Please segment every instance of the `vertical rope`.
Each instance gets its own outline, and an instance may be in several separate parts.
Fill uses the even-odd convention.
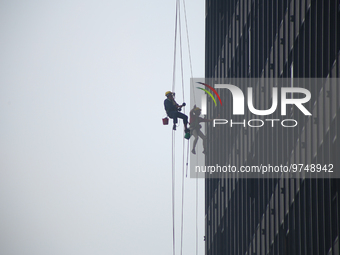
[[[192,64],[191,57],[190,47],[189,36],[188,29],[187,20],[186,13],[185,0],[181,1],[183,2],[183,7],[185,18],[186,31],[187,37],[188,50],[189,56],[190,67],[191,73],[191,78],[193,78]]]
[[[198,178],[196,175],[196,255],[198,255]]]
[[[183,138],[183,150],[182,173],[182,202],[181,221],[181,245],[180,254],[182,255],[183,249],[183,242],[184,216],[184,177],[185,169],[184,165],[185,155],[184,153],[185,149],[185,139]],[[179,4],[178,7],[179,17],[178,15],[179,34],[180,54],[181,72],[182,86],[182,90],[183,102],[185,101],[184,84],[183,64],[182,42],[181,24],[180,5],[180,0],[177,0]],[[185,107],[184,109],[184,115],[185,113]]]
[[[182,178],[182,204],[181,221],[181,250],[180,254],[182,255],[183,247],[183,233],[184,225],[183,223],[184,219],[183,221],[184,215],[184,178],[185,180],[184,176],[184,152],[183,154],[183,161]],[[185,143],[184,139],[185,140],[183,137],[183,153],[184,151],[185,147]]]
[[[172,92],[176,91],[175,90],[176,77],[176,73],[177,35],[177,27],[179,30],[179,35],[180,57],[181,71],[182,87],[183,103],[185,100],[184,82],[183,65],[182,40],[181,30],[180,5],[180,0],[176,0],[176,9],[175,28],[174,51],[173,75]],[[175,248],[175,151],[175,133],[173,130],[172,135],[172,203],[173,237],[173,255],[176,253]],[[181,250],[180,254],[182,255],[183,249],[183,240],[184,218],[184,190],[185,158],[185,141],[183,137],[183,158],[182,181],[182,196],[181,229]],[[190,47],[188,31],[187,20],[186,15],[185,4],[184,0],[183,1],[187,38],[189,55],[191,75],[191,81],[190,79],[191,86],[193,86],[192,79],[193,78],[192,65]],[[196,186],[196,255],[198,251],[197,237],[198,233],[197,226],[198,217],[197,219],[198,209],[198,198],[197,183]],[[186,172],[186,177],[188,172],[189,146],[189,141],[187,147]],[[194,101],[196,105],[195,94],[194,96]],[[184,109],[184,115],[185,113],[185,107]],[[195,181],[198,182],[198,180]]]
[[[176,65],[176,54],[177,38],[177,28],[178,12],[178,0],[176,0],[176,9],[175,24],[175,28],[174,45],[174,53],[173,70],[173,77],[172,88],[172,92],[176,91],[175,90],[175,81]]]
[[[198,186],[198,171],[196,174],[196,255],[198,255],[198,189],[199,191]],[[198,156],[196,156],[196,165],[198,165]]]
[[[179,35],[180,51],[180,55],[181,71],[182,88],[183,103],[185,100],[184,86],[184,82],[183,65],[183,60],[182,47],[182,43],[181,26],[180,9],[180,7],[178,7],[179,17],[178,16],[179,30]],[[184,114],[185,112],[185,107],[184,109]],[[180,3],[180,0],[177,1]]]
[[[186,30],[187,38],[188,49],[189,57],[190,66],[191,76],[190,84],[192,88],[194,100],[194,104],[196,105],[196,101],[195,94],[193,88],[194,90],[194,86],[192,81],[193,77],[192,64],[191,55],[190,46],[189,37],[187,21],[186,10],[185,4],[185,0],[183,0],[183,7],[185,19]]]
[[[176,251],[175,240],[175,131],[172,131],[172,213],[173,233],[173,255],[175,255]],[[176,56],[177,36],[177,30],[178,10],[178,0],[176,0],[176,8],[175,25],[174,46],[174,56],[173,69],[173,73],[172,92],[176,91],[175,90],[176,66]]]
[[[190,84],[193,94],[194,101],[194,105],[196,105],[196,99],[194,90],[193,77],[192,65],[191,54],[189,38],[189,34],[188,30],[187,19],[186,13],[185,0],[183,0],[183,6],[185,18],[186,31],[188,48],[189,58],[191,75]],[[196,255],[198,255],[198,175],[196,175]],[[187,155],[187,168],[186,172],[188,172],[188,164],[189,148],[189,144],[188,142]],[[198,157],[196,156],[197,163],[196,166],[198,163]]]
[[[172,131],[172,212],[173,230],[173,255],[175,255],[175,131]]]
[[[189,154],[190,140],[188,141],[187,152],[186,167],[186,178],[188,174],[188,166]]]

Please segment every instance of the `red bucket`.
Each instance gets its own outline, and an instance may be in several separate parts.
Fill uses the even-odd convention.
[[[168,125],[168,123],[169,119],[166,117],[162,119],[163,123],[163,125]]]

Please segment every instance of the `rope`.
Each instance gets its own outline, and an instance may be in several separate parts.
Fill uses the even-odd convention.
[[[196,175],[196,255],[198,255],[198,178]]]
[[[183,154],[183,162],[182,179],[182,204],[181,221],[181,252],[180,254],[182,255],[183,247],[183,227],[184,223],[183,225],[184,209],[184,178],[185,180],[184,175],[184,153]],[[184,151],[185,146],[185,142],[183,137],[183,153]]]
[[[191,54],[189,38],[189,34],[188,29],[185,3],[185,0],[183,0],[183,6],[185,18],[186,31],[188,48],[189,58],[191,75],[190,84],[192,88],[194,101],[194,105],[196,105],[196,99],[194,91],[193,76],[192,65]],[[198,255],[198,176],[196,176],[196,255]],[[187,164],[186,175],[187,177],[188,170],[188,166],[189,148],[189,144],[188,142],[187,153]],[[198,157],[196,157],[197,163],[198,161]]]
[[[196,255],[198,255],[198,173],[196,173]],[[198,158],[196,155],[196,165],[198,165]]]
[[[189,152],[189,145],[190,141],[188,141],[187,152],[187,158],[186,163],[187,161],[186,166],[186,178],[188,174],[188,166]]]
[[[183,103],[185,100],[184,87],[184,83],[183,66],[183,61],[182,46],[182,42],[181,27],[181,23],[180,14],[178,19],[179,23],[179,34],[180,50],[180,55],[181,71],[182,87]],[[178,8],[179,14],[180,12],[180,5]],[[185,113],[185,107],[184,109],[184,115]],[[178,1],[180,4],[179,0]]]
[[[179,6],[178,0],[176,0],[176,9],[175,24],[175,28],[174,45],[174,53],[173,70],[173,77],[172,88],[172,92],[176,91],[175,90],[175,80],[176,64],[176,53],[177,37],[177,28],[178,12],[178,4]]]
[[[175,247],[176,249],[175,242],[175,131],[172,131],[172,213],[173,233],[173,255],[175,255],[176,252]],[[176,91],[175,90],[175,86],[176,60],[176,55],[177,35],[177,30],[178,10],[178,0],[176,2],[176,9],[175,26],[174,47],[174,56],[173,69],[173,73],[172,92]]]
[[[182,202],[181,221],[181,247],[180,254],[182,255],[183,249],[183,236],[184,222],[183,224],[184,218],[184,176],[185,170],[184,172],[185,166],[184,168],[185,153],[184,155],[185,147],[185,140],[183,136],[183,160],[182,167],[183,165],[182,172]],[[181,22],[181,18],[179,14],[178,20],[179,28],[179,34],[180,54],[181,72],[182,86],[182,90],[183,102],[185,101],[184,84],[183,64],[182,42]],[[178,0],[179,5],[178,8],[178,12],[180,13],[180,0]],[[183,111],[185,115],[185,107]]]
[[[177,33],[179,33],[180,60],[181,75],[182,83],[182,87],[183,103],[185,100],[183,63],[182,42],[181,27],[180,0],[176,0],[176,12],[175,25],[174,48],[174,54],[173,73],[172,92],[175,92],[176,74],[176,65],[177,43]],[[173,232],[173,255],[175,255],[176,251],[175,240],[175,151],[175,130],[172,133],[172,210]],[[183,249],[183,240],[184,218],[184,183],[185,165],[184,167],[185,159],[185,141],[183,137],[183,150],[182,189],[182,197],[181,220],[181,249],[180,254],[182,255]],[[190,83],[193,87],[192,78],[193,78],[192,65],[190,47],[186,14],[185,5],[185,1],[183,0],[187,38],[189,55],[191,75]],[[197,183],[196,186],[196,255],[198,251],[197,232],[197,220],[198,208]],[[189,140],[187,147],[186,168],[186,178],[188,173],[189,147]],[[194,96],[194,101],[196,105],[195,94]],[[185,107],[184,109],[184,115],[185,113]]]
[[[190,66],[191,74],[191,78],[193,78],[192,64],[191,57],[190,47],[189,38],[188,28],[187,21],[186,13],[185,0],[183,0],[183,6],[185,17],[186,32],[187,36],[188,49],[189,57]]]
[[[175,131],[173,131],[172,134],[172,212],[173,230],[173,255],[175,255],[175,168],[174,170],[175,166]]]
[[[186,31],[187,37],[186,35],[187,39],[188,48],[189,58],[190,65],[191,77],[190,82],[192,87],[192,91],[194,91],[194,85],[192,81],[193,77],[192,65],[191,56],[190,46],[189,37],[187,21],[186,10],[185,4],[185,0],[183,0],[183,6],[185,18]],[[194,103],[196,106],[196,102],[195,93],[193,93],[194,99]]]

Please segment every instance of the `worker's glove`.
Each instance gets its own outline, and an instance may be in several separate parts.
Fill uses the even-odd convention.
[[[182,106],[186,106],[186,105],[185,101],[182,105]]]

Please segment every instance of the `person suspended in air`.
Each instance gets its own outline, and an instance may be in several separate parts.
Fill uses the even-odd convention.
[[[191,152],[194,154],[196,154],[195,148],[198,141],[198,139],[200,136],[203,142],[203,153],[205,153],[206,147],[206,137],[201,130],[202,125],[201,127],[200,123],[203,122],[211,122],[212,120],[202,118],[201,116],[200,118],[201,110],[201,109],[195,105],[194,105],[193,109],[190,112],[190,127],[191,135],[195,137],[195,139],[193,143],[193,148]]]
[[[179,118],[183,119],[184,125],[184,131],[185,133],[189,133],[190,131],[187,126],[188,122],[188,116],[180,112],[182,107],[186,105],[184,102],[182,105],[178,105],[176,101],[174,99],[174,93],[167,91],[165,94],[166,98],[167,97],[164,102],[164,104],[165,110],[169,118],[173,119],[174,126],[173,124],[173,130],[176,130],[176,125],[178,121],[178,117]]]

